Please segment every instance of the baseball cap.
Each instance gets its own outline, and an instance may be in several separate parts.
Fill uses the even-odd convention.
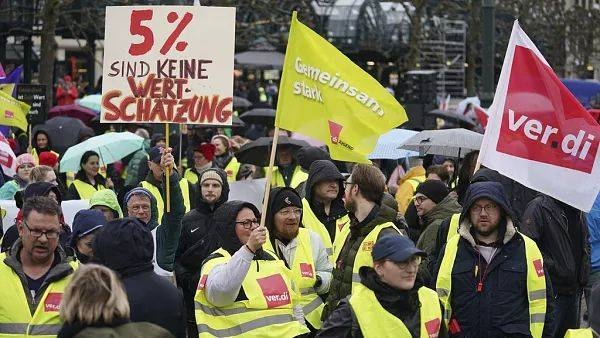
[[[372,251],[372,257],[374,261],[379,261],[385,259],[396,262],[404,262],[414,255],[418,255],[423,257],[427,256],[425,252],[417,248],[410,238],[397,234],[399,235],[387,235],[376,241]]]
[[[71,239],[71,247],[75,246],[78,239],[98,229],[106,224],[106,220],[102,212],[98,210],[91,210],[87,209],[85,210],[81,210],[77,212],[74,218],[73,225],[73,231]]]

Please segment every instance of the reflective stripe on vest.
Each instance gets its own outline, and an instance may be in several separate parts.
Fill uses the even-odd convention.
[[[373,267],[372,255],[371,254],[373,246],[377,239],[381,231],[387,228],[392,227],[400,234],[400,233],[394,224],[390,222],[386,222],[375,227],[363,240],[356,254],[353,267],[352,274],[352,292],[354,292],[355,287],[362,285],[360,279],[359,271],[360,267],[365,266]]]
[[[453,214],[450,221],[446,241],[447,242],[449,241],[452,236],[458,235],[459,222],[461,213],[456,213],[458,214]]]
[[[308,174],[303,171],[302,170],[299,165],[296,165],[295,169],[294,169],[290,183],[290,187],[294,188],[294,189],[298,187],[301,183],[306,181],[308,178]],[[282,175],[278,167],[274,167],[273,170],[272,177],[271,181],[272,187],[284,187],[285,183]]]
[[[564,338],[593,338],[593,333],[591,328],[587,328],[583,329],[571,329],[567,330],[567,331]]]
[[[247,298],[224,307],[216,307],[209,302],[205,294],[205,283],[211,271],[215,266],[228,263],[231,257],[223,248],[214,252],[223,255],[206,261],[202,268],[200,282],[195,297],[195,313],[199,337],[231,337],[235,336],[252,337],[292,337],[308,333],[308,329],[295,319],[293,307],[301,300],[293,288],[293,276],[291,271],[287,269],[281,260],[253,260],[242,284],[243,291]]]
[[[162,221],[162,217],[164,213],[164,201],[161,193],[159,188],[146,181],[141,181],[141,186],[149,191],[153,195],[157,203],[158,217],[157,219],[160,224]],[[186,213],[190,211],[190,201],[188,181],[183,178],[179,182],[179,186],[180,186],[183,197],[184,204]]]
[[[312,244],[309,229],[300,228],[297,237],[297,246],[295,251],[294,258],[291,268],[294,279],[295,285],[300,291],[300,304],[303,309],[305,319],[316,329],[320,329],[322,325],[321,317],[324,306],[323,302],[313,287],[316,282],[316,267],[313,255]]]
[[[97,189],[93,186],[90,184],[85,182],[78,179],[74,179],[73,183],[80,197],[80,199],[90,199],[93,194],[98,191],[106,189],[103,185],[99,184],[97,185]]]
[[[240,164],[235,157],[232,157],[231,159],[224,169],[227,175],[227,181],[230,182],[234,182],[236,181],[236,177],[240,167]]]
[[[72,274],[49,284],[43,294],[32,317],[30,310],[25,294],[28,290],[23,290],[23,286],[21,280],[17,274],[8,266],[3,262],[7,254],[1,253],[0,259],[0,299],[0,337],[56,337],[62,325],[59,317],[60,305],[63,293],[71,278]],[[77,262],[70,263],[73,269],[77,269]]]
[[[384,309],[377,299],[373,291],[361,284],[353,292],[349,302],[355,314],[362,333],[365,338],[396,337],[412,337],[412,334],[402,321],[395,316]],[[421,304],[420,309],[420,337],[424,338],[437,337],[441,326],[442,315],[438,298],[436,292],[425,287],[421,287],[418,291],[419,300]]]
[[[198,174],[191,169],[193,168],[187,168],[184,174],[184,178],[192,184],[196,185],[199,179]]]
[[[310,204],[306,198],[303,198],[302,201],[303,206],[302,211],[302,224],[308,229],[310,229],[317,233],[321,239],[327,252],[328,256],[332,262],[333,252],[333,245],[329,233],[324,225],[320,221],[311,209]]]
[[[546,284],[543,266],[543,259],[540,251],[535,242],[519,232],[524,241],[527,266],[527,286],[530,321],[530,330],[533,337],[537,338],[542,336],[544,326],[546,307]],[[458,249],[458,246],[461,236],[454,236],[448,240],[442,261],[440,267],[436,284],[436,289],[439,297],[444,307],[445,314],[444,317],[447,325],[452,315],[451,302],[452,278],[452,272]]]

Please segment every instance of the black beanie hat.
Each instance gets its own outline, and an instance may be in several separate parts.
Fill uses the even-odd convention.
[[[426,196],[430,199],[437,204],[441,202],[449,193],[447,186],[441,181],[437,180],[427,180],[419,184],[414,194],[420,193]]]
[[[298,194],[290,189],[281,189],[276,195],[273,202],[270,212],[274,214],[286,207],[293,206],[300,208],[302,208],[302,203],[301,199]]]

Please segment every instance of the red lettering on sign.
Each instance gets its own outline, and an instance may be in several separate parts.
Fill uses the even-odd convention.
[[[62,293],[48,293],[44,301],[44,311],[47,312],[56,312],[60,311],[60,305],[62,298]]]
[[[268,308],[272,308],[281,306],[291,304],[290,295],[286,284],[281,275],[276,274],[264,278],[256,279],[259,285],[265,298]]]
[[[154,36],[152,30],[148,27],[141,24],[145,21],[151,20],[153,16],[153,12],[150,8],[146,10],[134,10],[131,12],[130,23],[130,33],[133,35],[139,35],[143,37],[143,41],[140,43],[132,43],[129,48],[129,54],[133,56],[137,56],[145,54],[151,50],[154,44]]]
[[[303,277],[313,278],[314,276],[313,268],[311,264],[305,263],[300,263],[300,269],[302,278]]]

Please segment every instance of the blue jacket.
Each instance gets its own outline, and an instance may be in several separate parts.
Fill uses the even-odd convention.
[[[513,214],[501,184],[494,182],[481,182],[471,184],[466,194],[459,232],[461,238],[452,272],[451,304],[454,318],[460,328],[460,332],[450,332],[450,337],[530,337],[529,314],[529,307],[527,295],[527,265],[524,241],[521,234],[517,232],[512,220]],[[500,236],[503,240],[491,262],[487,264],[476,248],[467,211],[476,200],[483,197],[493,200],[504,210],[504,216],[500,225]],[[551,332],[553,296],[550,280],[546,272],[547,292],[547,306],[544,335]],[[477,286],[483,275],[482,271],[486,271],[481,292],[477,292]],[[436,266],[436,279],[443,256],[441,253]],[[480,267],[475,275],[478,262]]]
[[[600,197],[597,197],[593,207],[587,215],[587,220],[589,232],[589,241],[591,248],[591,268],[592,272],[596,272],[600,271]]]

